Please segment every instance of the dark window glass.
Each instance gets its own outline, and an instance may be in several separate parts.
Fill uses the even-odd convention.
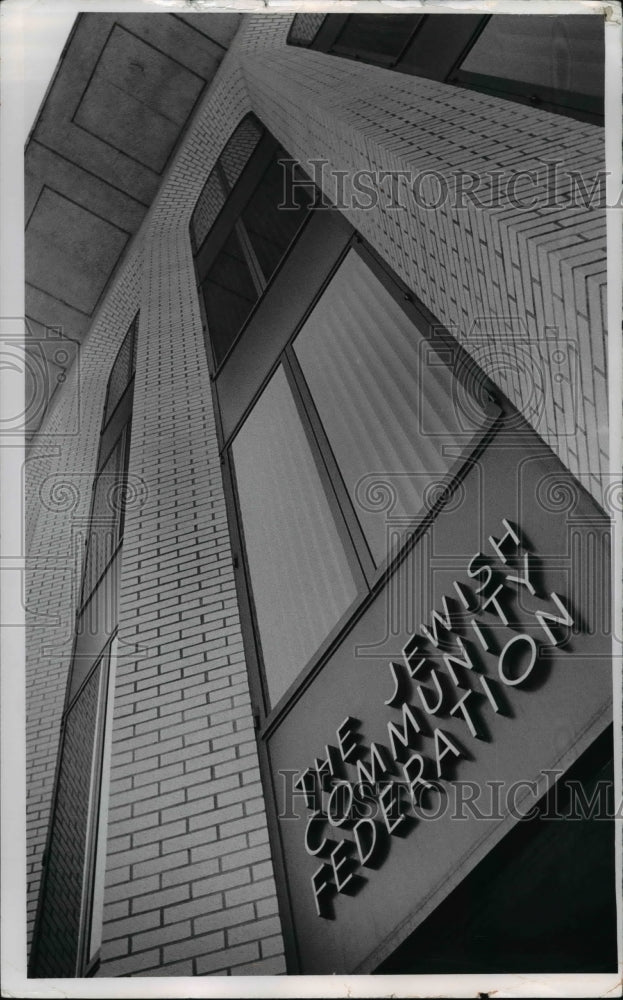
[[[590,16],[550,16],[495,15],[490,19],[461,65],[461,69],[466,72],[515,82],[551,92],[551,98],[561,98],[566,93],[602,98],[604,90],[604,52],[603,23],[601,18]]]
[[[82,604],[87,600],[110,561],[121,539],[123,522],[123,478],[125,470],[125,459],[126,435],[122,434],[118,439],[95,481],[83,581]]]
[[[94,760],[98,753],[100,715],[104,704],[103,692],[107,669],[107,652],[94,669],[75,702],[66,714],[61,761],[58,776],[51,833],[48,843],[43,892],[33,964],[33,974],[38,977],[72,977],[80,974],[80,938],[83,916],[85,866],[93,816],[94,797],[99,795],[99,787],[94,787],[92,777]]]
[[[213,350],[217,363],[224,357],[237,334],[244,324],[259,297],[259,292],[253,278],[249,263],[249,254],[245,256],[237,233],[233,231],[229,236],[202,286],[206,313]]]
[[[193,245],[196,250],[200,248],[224,206],[230,192],[236,184],[248,161],[258,144],[264,132],[260,122],[254,116],[250,115],[244,119],[231,136],[224,149],[217,164],[210,174],[199,197],[191,218],[190,228]]]
[[[103,424],[106,425],[116,408],[128,385],[134,373],[135,361],[137,316],[130,327],[116,357],[109,379]]]
[[[287,175],[279,161],[289,159],[284,149],[279,149],[265,172],[253,195],[242,214],[241,218],[258,261],[264,280],[267,282],[273,274],[299,229],[309,210],[309,194],[301,185],[294,188],[293,195],[298,207],[294,208],[278,208],[284,201],[284,179]]]
[[[321,13],[314,14],[298,14],[294,17],[288,38],[288,44],[303,46],[309,46],[315,38],[324,20],[326,15]]]
[[[199,248],[212,227],[225,203],[227,195],[225,185],[217,173],[213,170],[203,189],[191,219],[191,232],[194,249]]]
[[[376,564],[381,565],[388,556],[389,528],[402,525],[405,532],[439,500],[439,495],[462,450],[489,419],[473,399],[466,400],[448,364],[432,348],[393,297],[356,252],[351,250],[294,341],[295,352]]]
[[[370,57],[372,61],[377,60],[385,62],[398,59],[415,29],[422,19],[422,15],[402,15],[398,14],[376,15],[364,15],[350,15],[332,48],[335,53],[356,56],[363,59]]]
[[[300,170],[254,116],[247,116],[227,143],[205,186],[192,216],[191,231],[196,253],[199,284],[202,291],[208,332],[216,367],[222,362],[246,322],[308,214],[314,195],[312,185],[297,185],[284,208],[285,185],[291,177],[303,178]]]
[[[236,129],[220,155],[219,162],[229,187],[233,189],[264,133],[263,125],[253,116],[249,114]]]
[[[358,590],[311,449],[283,368],[277,369],[234,441],[232,451],[245,547],[268,688],[272,705],[281,697],[354,601]]]
[[[603,19],[595,15],[550,16],[546,15],[351,15],[347,17],[332,14],[326,16],[315,32],[297,24],[299,14],[294,20],[288,41],[292,44],[305,44],[317,50],[391,67],[401,72],[456,84],[522,103],[533,103],[549,111],[597,123],[603,122],[604,76],[604,36]]]
[[[125,479],[129,454],[132,405],[132,380],[135,370],[138,312],[118,351],[109,376],[90,517],[72,659],[67,688],[67,706],[63,716],[64,732],[57,774],[57,782],[47,846],[47,860],[41,887],[41,902],[34,936],[31,969],[34,976],[70,977],[90,974],[100,940],[103,867],[102,845],[97,853],[98,832],[106,821],[104,800],[100,798],[104,751],[103,743],[110,664],[111,638],[116,631],[119,559],[112,559],[121,544],[124,523]]]

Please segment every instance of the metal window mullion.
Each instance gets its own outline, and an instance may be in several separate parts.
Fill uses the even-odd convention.
[[[350,566],[354,574],[358,592],[369,590],[376,570],[367,544],[324,428],[291,345],[283,353],[281,360],[288,383],[293,395],[296,407],[319,474],[320,480],[332,514]]]
[[[243,252],[244,260],[249,270],[254,286],[259,297],[263,295],[267,282],[248,234],[247,228],[243,221],[239,218],[235,223],[234,228],[237,235]]]
[[[88,814],[85,835],[81,901],[75,971],[76,978],[81,976],[85,965],[85,947],[90,931],[89,925],[90,887],[90,875],[92,870],[93,852],[93,834],[98,822],[93,818],[98,806],[101,763],[101,740],[106,713],[105,713],[110,646],[108,646],[105,655],[100,658],[99,663],[100,675],[99,682],[97,715],[92,748],[91,773],[89,784],[89,799]]]
[[[262,296],[267,283],[247,230],[247,228],[239,215],[235,220],[233,228],[238,238],[243,254],[244,260],[248,268],[258,297]],[[233,189],[223,167],[222,154],[215,166],[215,172],[223,187],[226,202],[231,195]],[[251,201],[255,193],[255,188],[249,199]],[[263,178],[264,170],[261,175]]]
[[[256,691],[254,708],[261,709],[262,724],[270,710],[270,701],[268,683],[262,648],[260,631],[252,585],[245,539],[243,520],[231,442],[226,451],[225,465],[229,476],[223,476],[226,504],[230,504],[231,516],[233,558],[240,613],[241,627],[245,652],[250,659],[253,669],[249,670],[252,690]]]

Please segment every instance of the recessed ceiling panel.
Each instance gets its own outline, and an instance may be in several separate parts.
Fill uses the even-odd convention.
[[[155,47],[144,42],[117,24],[112,31],[73,118],[74,124],[103,140],[140,163],[158,172],[162,171],[179,135],[180,130],[204,85],[203,79]]]
[[[128,234],[109,222],[78,205],[48,187],[44,187],[31,216],[26,233],[26,263],[28,283],[51,296],[60,298],[59,289],[65,304],[87,314],[92,314],[108,277],[127,241]]]

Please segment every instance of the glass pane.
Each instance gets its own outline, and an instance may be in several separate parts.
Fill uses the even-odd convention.
[[[289,192],[287,200],[298,202],[298,208],[279,208],[286,196],[284,186],[290,175],[288,168],[284,169],[278,161],[282,159],[291,159],[283,149],[278,149],[273,160],[263,175],[241,217],[245,227],[265,280],[268,281],[276,269],[307,215],[313,195],[306,185],[297,185]],[[300,170],[296,176],[301,177]]]
[[[467,444],[487,418],[472,398],[465,408],[453,374],[357,253],[351,250],[295,340],[295,351],[377,566],[387,557],[389,532],[408,527],[437,499],[440,485],[456,460],[458,443]],[[451,455],[447,446],[455,446]]]
[[[356,597],[356,585],[284,372],[280,367],[273,377],[235,439],[232,449],[247,558],[271,703],[275,703],[295,679]]]
[[[398,58],[416,26],[421,19],[421,15],[401,15],[397,14],[377,15],[367,15],[350,15],[334,46],[336,51],[347,51],[353,54],[359,53],[376,55],[384,59],[394,59]]]
[[[604,92],[604,21],[598,16],[551,16],[495,15],[490,20],[463,62],[461,70],[593,97],[602,97]]]
[[[262,135],[264,130],[260,122],[253,116],[247,116],[236,129],[227,143],[220,157],[220,163],[230,188],[234,187]]]
[[[226,200],[226,194],[224,186],[215,170],[213,170],[206,183],[197,202],[191,221],[191,232],[195,249],[200,249],[207,235],[219,214]]]
[[[326,16],[324,13],[315,13],[313,14],[297,14],[293,20],[288,39],[288,44],[307,46],[312,43]]]
[[[109,562],[121,538],[121,531],[123,500],[123,483],[124,437],[123,433],[113,448],[95,483],[89,535],[83,582],[82,603],[86,601]]]
[[[104,893],[105,882],[108,814],[110,783],[110,772],[113,711],[118,639],[116,634],[111,644],[109,656],[107,704],[102,700],[102,709],[106,714],[103,745],[101,749],[102,763],[99,789],[94,789],[93,817],[94,829],[94,866],[92,886],[90,939],[88,949],[87,959],[91,960],[96,954],[102,942]]]
[[[108,422],[127,387],[134,371],[135,349],[135,335],[136,319],[128,331],[120,348],[110,374],[104,419],[105,426]]]
[[[209,332],[217,364],[222,360],[247,319],[257,300],[258,294],[237,235],[232,232],[217,257],[203,285],[204,301]]]
[[[256,117],[249,114],[234,131],[223,150],[216,168],[212,170],[198,200],[192,215],[190,226],[195,251],[201,247],[225,203],[229,193],[235,185],[263,134],[263,127]]]
[[[63,977],[75,976],[82,911],[86,841],[88,827],[92,768],[100,695],[101,664],[96,667],[67,716],[46,869],[46,879],[38,938],[36,976]]]

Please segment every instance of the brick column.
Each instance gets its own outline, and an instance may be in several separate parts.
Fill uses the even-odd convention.
[[[249,691],[241,636],[211,394],[187,223],[176,214],[169,230],[160,218],[147,240],[134,398],[130,474],[143,484],[144,504],[129,512],[124,534],[119,659],[116,684],[104,936],[100,976],[140,972],[173,975],[281,973],[285,968]]]

